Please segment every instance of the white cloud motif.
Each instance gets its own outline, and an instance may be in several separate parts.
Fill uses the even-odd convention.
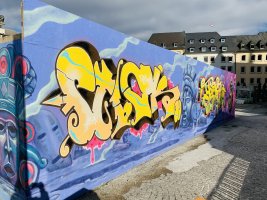
[[[117,57],[119,57],[122,52],[127,48],[128,43],[135,44],[133,45],[138,45],[140,41],[140,40],[137,39],[132,37],[128,37],[124,39],[124,40],[118,47],[114,48],[108,48],[103,50],[99,53],[101,57],[107,58],[111,58],[112,56]]]
[[[41,103],[48,94],[52,91],[58,87],[57,81],[55,75],[55,71],[53,71],[50,76],[50,81],[42,88],[38,94],[37,99],[32,103],[26,106],[27,113],[27,117],[38,114],[41,108]]]
[[[211,75],[211,73],[214,68],[214,66],[210,65],[206,65],[208,66],[204,66],[202,71],[199,72],[196,78],[198,79],[202,76],[207,77],[210,73]]]
[[[24,31],[25,29],[24,36],[26,37],[31,35],[35,33],[40,29],[42,25],[48,22],[52,22],[60,24],[68,24],[80,19],[80,17],[67,12],[59,12],[58,13],[59,9],[49,5],[30,10],[25,10],[24,13]]]
[[[175,70],[175,68],[179,66],[180,67],[183,69],[185,69],[187,67],[187,63],[188,63],[185,56],[184,56],[180,54],[175,54],[174,59],[172,64],[168,63],[165,63],[163,64],[164,72],[167,77],[171,77],[171,76]]]

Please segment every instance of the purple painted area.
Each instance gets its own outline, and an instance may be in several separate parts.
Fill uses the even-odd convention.
[[[24,23],[25,37],[23,41],[23,57],[25,61],[23,66],[28,69],[24,75],[25,105],[25,132],[21,135],[26,137],[24,144],[20,147],[28,159],[19,161],[21,173],[17,175],[20,186],[26,190],[31,197],[36,197],[41,195],[45,198],[58,199],[64,199],[84,188],[91,190],[142,163],[196,136],[233,118],[235,110],[235,84],[236,78],[235,74],[210,66],[182,55],[177,54],[128,36],[92,22],[82,19],[37,0],[24,0]],[[72,145],[73,141],[80,141],[79,134],[71,130],[68,126],[68,118],[73,112],[66,113],[60,112],[67,101],[58,77],[59,71],[56,64],[61,55],[68,56],[64,50],[79,41],[91,45],[87,53],[90,55],[93,46],[98,54],[101,59],[111,59],[105,61],[110,66],[112,62],[116,68],[120,59],[124,59],[135,63],[138,67],[142,64],[151,66],[154,71],[156,66],[162,65],[168,84],[164,91],[168,91],[178,86],[180,94],[179,99],[181,103],[180,112],[180,120],[175,129],[175,123],[170,123],[163,127],[160,120],[166,113],[162,99],[157,102],[158,118],[152,120],[148,123],[143,123],[140,129],[132,127],[126,129],[119,140],[111,139],[101,139],[101,133],[96,132],[88,143],[80,146],[77,142]],[[67,140],[66,144],[73,148],[66,156],[60,156],[60,146],[69,134],[71,139]],[[137,79],[128,81],[136,95],[143,96]],[[80,68],[85,67],[69,56],[67,69]],[[80,89],[77,97],[77,101],[80,95],[86,100],[97,94]],[[73,71],[73,73],[66,75],[78,88],[79,80],[75,82],[70,78],[79,72]],[[51,105],[42,105],[43,101],[49,99]],[[120,103],[126,103],[125,97],[121,96]],[[110,104],[111,110],[111,96],[105,101]],[[95,76],[100,82],[104,79]],[[118,74],[113,74],[114,81]],[[72,109],[76,110],[77,102]],[[93,84],[92,79],[87,85]],[[204,85],[200,87],[202,80]],[[87,101],[89,108],[91,103]],[[56,94],[60,94],[58,99]]]

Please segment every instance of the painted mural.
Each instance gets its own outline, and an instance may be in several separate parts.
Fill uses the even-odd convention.
[[[28,193],[32,197],[37,197],[43,192],[51,199],[64,199],[84,188],[93,189],[151,158],[204,132],[211,127],[215,127],[228,120],[234,118],[235,106],[236,75],[179,54],[154,46],[66,12],[37,0],[24,0],[24,30],[23,53],[11,53],[12,63],[2,65],[11,70],[16,66],[16,60],[20,60],[18,67],[23,75],[22,81],[19,85],[23,88],[25,102],[24,111],[20,120],[24,125],[23,130],[20,134],[25,138],[21,150],[26,156],[13,163],[18,172],[14,181],[1,171],[1,177],[11,183],[18,182]],[[8,136],[11,140],[17,124],[14,117],[4,117],[12,112],[1,114],[0,125],[0,148],[10,149],[5,145]],[[1,49],[1,55],[6,55],[11,46],[5,44]],[[5,166],[5,157],[12,154],[7,154],[0,157],[1,165]],[[8,90],[0,84],[1,94]],[[1,64],[0,73],[5,72]]]
[[[34,136],[34,132],[32,130],[32,126],[29,122],[25,122],[24,98],[30,97],[34,91],[36,84],[36,80],[37,80],[35,71],[29,60],[22,54],[21,39],[7,44],[1,44],[0,49],[0,127],[0,147],[1,151],[0,160],[0,179],[1,183],[11,190],[15,190],[18,188],[25,188],[32,183],[38,180],[39,169],[42,169],[46,164],[46,160],[41,158],[39,152],[30,144]]]

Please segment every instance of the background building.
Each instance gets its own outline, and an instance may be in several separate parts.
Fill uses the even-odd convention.
[[[152,34],[148,42],[164,48],[168,49],[177,53],[184,54],[186,49],[185,42],[186,35],[185,32],[175,32],[171,33],[158,33]]]
[[[253,86],[267,82],[267,32],[262,32],[255,35],[222,36],[216,32],[201,32],[195,33],[176,32],[172,33],[156,33],[152,34],[148,42],[162,47],[188,56],[219,68],[237,73],[237,83],[242,85]]]
[[[6,42],[10,41],[14,39],[19,39],[21,37],[20,34],[19,34],[16,32],[12,30],[4,28],[5,23],[4,25],[4,23],[5,19],[3,15],[0,15],[0,42]]]

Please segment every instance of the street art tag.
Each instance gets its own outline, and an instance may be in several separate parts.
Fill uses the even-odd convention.
[[[225,99],[226,89],[224,84],[218,75],[217,77],[212,77],[206,78],[204,77],[200,79],[199,84],[199,95],[198,99],[201,107],[202,107],[203,111],[206,116],[209,116],[211,112],[215,112],[215,114],[218,114],[218,111],[224,109],[225,111],[226,107],[225,103],[227,100],[228,107],[228,111],[231,112],[232,105],[234,101],[233,96],[233,84],[232,82],[230,83],[229,96],[227,99]]]
[[[60,150],[60,155],[65,158],[70,153],[73,143],[83,147],[94,137],[104,141],[110,139],[120,139],[126,129],[133,128],[138,129],[146,123],[153,124],[158,117],[159,103],[166,115],[161,117],[161,123],[164,128],[170,123],[173,123],[175,129],[178,127],[182,111],[182,107],[180,97],[180,92],[178,86],[172,88],[168,86],[168,79],[164,74],[163,67],[159,65],[152,68],[148,65],[140,64],[139,66],[133,62],[122,59],[119,61],[116,68],[112,59],[100,59],[98,51],[89,43],[82,42],[78,42],[65,47],[59,54],[56,61],[56,77],[58,82],[59,88],[54,91],[43,100],[42,104],[52,106],[59,107],[64,115],[68,117],[67,123],[68,133],[61,145]],[[133,91],[133,85],[137,85],[139,92]]]

